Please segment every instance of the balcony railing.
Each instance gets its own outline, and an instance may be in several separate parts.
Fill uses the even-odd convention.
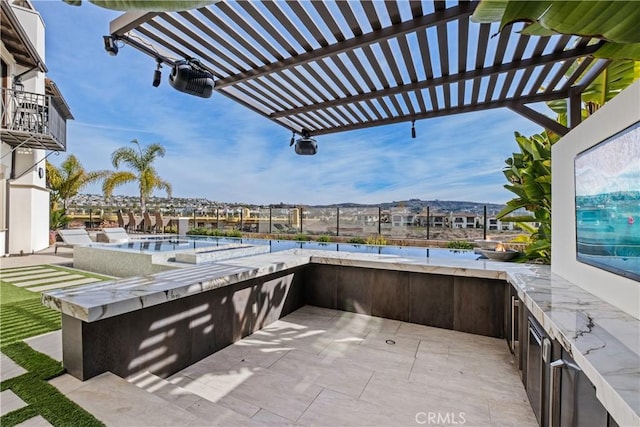
[[[0,127],[3,141],[13,146],[22,146],[32,148],[40,148],[57,151],[66,151],[66,120],[57,106],[53,96],[10,89],[2,87],[1,96],[1,108]]]

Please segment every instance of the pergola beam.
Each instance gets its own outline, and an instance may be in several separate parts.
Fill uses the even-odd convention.
[[[477,1],[463,3],[457,6],[384,28],[334,44],[253,69],[216,81],[216,87],[221,88],[288,68],[314,62],[326,57],[333,56],[365,46],[384,41],[427,28],[459,19],[471,15],[475,9]]]
[[[590,54],[599,48],[599,44],[549,54],[542,56],[492,66],[481,69],[477,69],[430,79],[414,83],[406,84],[357,95],[349,96],[292,109],[275,112],[270,114],[270,118],[277,118],[348,104],[404,93],[465,81],[470,79],[496,75],[501,73],[523,69],[536,66],[571,60]]]
[[[514,99],[509,99],[484,103],[454,107],[432,111],[419,113],[413,116],[409,115],[403,115],[373,122],[369,122],[339,127],[324,129],[313,133],[314,136],[329,134],[339,132],[363,129],[383,125],[394,124],[418,120],[457,114],[505,107],[514,108],[525,103],[532,103],[548,101],[561,98],[565,98],[568,96],[567,92],[553,92],[551,93],[542,93]]]
[[[567,103],[568,117],[568,123],[569,129],[572,129],[579,125],[582,119],[582,108],[581,95],[582,93],[574,88],[569,90],[569,95]]]
[[[526,118],[543,127],[552,131],[553,132],[562,136],[566,135],[570,130],[556,121],[541,113],[540,113],[521,103],[515,103],[512,105],[508,106],[508,108]]]
[[[117,37],[125,35],[126,33],[151,20],[159,13],[156,12],[129,11],[110,22],[110,34]]]

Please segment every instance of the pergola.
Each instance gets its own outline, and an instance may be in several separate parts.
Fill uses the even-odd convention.
[[[590,56],[600,46],[596,40],[572,36],[539,37],[518,34],[523,24],[510,25],[498,33],[498,24],[477,24],[470,19],[478,2],[410,1],[222,1],[196,10],[166,13],[127,12],[110,23],[111,36],[146,53],[158,61],[171,64],[178,60],[196,57],[215,78],[215,90],[296,133],[307,131],[313,136],[460,113],[506,107],[563,136],[569,130],[526,104],[562,99],[568,100],[569,128],[580,123],[580,94],[610,63]]]

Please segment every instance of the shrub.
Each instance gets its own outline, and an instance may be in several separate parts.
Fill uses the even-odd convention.
[[[305,234],[296,234],[293,240],[300,241],[308,241],[311,239]]]
[[[387,240],[381,235],[376,235],[378,236],[373,236],[367,237],[366,241],[364,242],[368,245],[378,245],[382,246],[387,244]]]
[[[208,229],[200,227],[196,227],[198,228],[193,228],[187,231],[186,235],[210,235]]]
[[[223,235],[227,237],[233,237],[238,238],[242,237],[242,232],[239,230],[229,230],[225,232],[222,233],[224,233]]]
[[[317,240],[319,242],[327,243],[332,242],[332,238],[330,236],[324,235],[322,235],[318,237]]]
[[[66,215],[64,209],[53,210],[53,208],[50,212],[50,230],[56,230],[64,228],[68,223],[69,225],[70,219]]]
[[[463,240],[459,240],[457,241],[449,241],[447,244],[447,248],[452,249],[473,249],[473,244],[469,242]]]
[[[200,227],[196,228],[193,228],[188,231],[187,235],[213,236],[216,237],[230,237],[237,238],[242,237],[242,232],[239,230],[227,230],[211,229]]]
[[[354,244],[366,244],[366,240],[364,238],[360,237],[353,237],[347,241],[347,243]]]

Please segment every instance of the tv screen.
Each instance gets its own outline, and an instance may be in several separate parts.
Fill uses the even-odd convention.
[[[640,281],[640,121],[604,141],[577,155],[575,159],[575,165],[577,260],[632,279]]]

